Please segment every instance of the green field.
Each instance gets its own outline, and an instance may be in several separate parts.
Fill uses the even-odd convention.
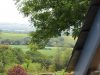
[[[50,50],[49,49],[45,49],[37,50],[40,52],[45,55],[50,56],[52,56],[56,54],[57,50],[60,50],[62,52],[66,50],[67,51],[70,53],[72,50],[72,48],[64,48],[64,50],[62,46],[62,48],[60,47],[50,47],[49,46]]]
[[[22,52],[25,52],[29,50],[28,45],[10,45],[10,47],[14,48],[15,47],[20,48],[24,51]]]
[[[68,54],[71,53],[72,49],[73,48],[61,47],[47,47],[43,49],[39,49],[38,51],[45,55],[49,56],[53,56],[57,51],[57,50],[61,50],[63,52],[65,50],[69,52]],[[28,51],[29,49],[28,45],[10,45],[12,48],[17,47],[17,48],[21,48],[23,51],[24,52]]]
[[[5,39],[16,40],[21,39],[29,36],[27,35],[29,34],[17,33],[13,33],[1,32],[0,35],[0,39]]]

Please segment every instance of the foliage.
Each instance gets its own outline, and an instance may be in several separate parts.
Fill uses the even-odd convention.
[[[58,71],[54,74],[59,75],[66,75],[67,73],[63,70],[59,71]]]
[[[35,51],[31,50],[26,52],[26,57],[28,60],[32,60],[32,63],[40,63],[42,66],[43,67],[46,69],[48,69],[48,67],[51,63],[51,62],[48,56],[42,54],[38,51]]]
[[[34,44],[30,43],[32,44],[29,44],[29,45],[30,50],[33,50],[34,51],[38,49],[38,45]]]
[[[29,63],[28,67],[27,67],[27,63],[25,63],[22,66],[27,69],[26,69],[28,72],[38,72],[42,70],[41,64],[40,63],[31,63],[31,62]],[[27,67],[27,68],[26,68]]]
[[[4,67],[2,62],[0,62],[0,73],[3,73],[4,71]]]
[[[24,53],[29,50],[29,49],[28,45],[10,45],[11,48],[20,48]]]
[[[26,57],[27,59],[31,59],[33,63],[34,62],[38,62],[41,61],[41,56],[42,56],[40,52],[31,50],[26,52]]]
[[[8,45],[0,45],[0,72],[3,72],[1,73],[5,72],[5,71],[7,67],[7,65],[14,64],[14,63],[18,64],[22,64],[24,62],[24,58],[25,56],[23,51],[19,48],[12,48]]]
[[[13,48],[13,53],[15,56],[18,64],[22,64],[23,63],[25,59],[24,56],[25,56],[23,51],[19,48]]]
[[[9,69],[7,75],[27,75],[27,73],[23,67],[19,65],[15,66],[13,68]]]
[[[32,43],[34,43],[38,44],[40,48],[43,48],[47,43],[48,39],[52,38],[50,37],[60,36],[62,32],[68,35],[70,33],[72,33],[74,37],[78,36],[78,35],[80,31],[81,26],[82,28],[83,19],[87,11],[88,6],[89,2],[89,0],[16,0],[16,4],[17,4],[19,9],[25,16],[30,17],[31,23],[34,24],[35,28],[36,28],[36,32],[31,33],[32,39]]]
[[[59,70],[65,69],[66,65],[67,61],[68,63],[68,58],[69,58],[72,51],[72,49],[71,48],[61,47],[48,47],[43,49],[37,50],[29,50],[25,52],[24,50],[20,49],[21,47],[23,48],[22,44],[20,47],[20,48],[14,48],[18,46],[15,46],[12,48],[7,45],[2,45],[1,47],[0,45],[0,50],[1,50],[0,54],[3,52],[5,53],[2,55],[0,55],[0,59],[0,61],[5,61],[4,62],[2,62],[0,62],[0,72],[2,73],[6,73],[8,70],[8,69],[17,64],[18,64],[22,65],[25,69],[26,70],[30,73],[45,72],[53,72],[58,71],[57,65],[58,66],[60,66],[60,69]],[[3,56],[4,54],[4,59],[5,60],[1,59]],[[5,64],[4,66],[4,63],[5,62],[7,62]]]
[[[56,71],[61,71],[59,70],[65,69],[67,64],[72,51],[65,48],[58,48],[54,56],[53,60],[53,64],[55,68]]]
[[[55,72],[55,66],[53,64],[49,66],[48,71],[51,72]]]
[[[58,49],[54,57],[54,63],[55,69],[56,71],[59,70],[57,71],[61,70],[61,50]]]
[[[2,72],[4,72],[6,64],[10,64],[16,62],[15,55],[14,55],[12,50],[9,46],[5,45],[0,45],[0,65],[2,69],[1,68]]]
[[[5,69],[5,73],[7,73],[9,69],[16,65],[16,63],[12,63],[10,64],[6,64]]]
[[[62,47],[73,48],[76,40],[73,40],[75,39],[70,36],[60,36],[62,37],[52,38],[50,39],[46,46],[49,47]]]

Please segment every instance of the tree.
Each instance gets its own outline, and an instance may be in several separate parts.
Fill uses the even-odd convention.
[[[11,48],[7,45],[0,45],[0,73],[3,73],[5,70],[5,66],[8,64],[14,63],[16,60],[15,56],[14,56]]]
[[[29,50],[31,51],[27,51],[26,54],[26,59],[28,60],[32,60],[32,63],[40,63],[42,67],[44,67],[47,71],[49,67],[49,66],[51,63],[50,58],[49,57],[42,54],[38,51],[34,50]]]
[[[19,9],[25,16],[30,17],[31,23],[34,24],[35,28],[36,28],[36,32],[31,33],[32,38],[32,42],[38,44],[39,46],[43,46],[41,48],[45,46],[46,43],[47,45],[48,40],[52,37],[60,36],[62,32],[63,32],[68,35],[70,33],[70,29],[73,31],[71,31],[74,37],[77,37],[80,31],[81,26],[82,28],[83,19],[87,11],[88,6],[89,2],[89,0],[16,0],[16,4],[17,4]]]
[[[68,48],[60,47],[62,48],[57,48],[55,55],[53,57],[52,64],[54,67],[56,72],[57,71],[61,71],[62,69],[66,69],[66,65],[67,65],[72,52],[72,50]]]
[[[58,47],[58,49],[55,55],[54,60],[55,69],[56,71],[60,71],[62,69],[61,62],[61,51]]]
[[[36,51],[38,48],[39,47],[35,44],[30,43],[29,46],[30,50]]]
[[[23,56],[25,56],[23,51],[21,50],[23,49],[17,48],[13,48],[13,54],[15,55],[17,62],[15,63],[20,64],[21,64],[25,61],[25,57]]]
[[[25,69],[20,65],[17,65],[15,66],[8,70],[8,71],[7,75],[28,75]]]

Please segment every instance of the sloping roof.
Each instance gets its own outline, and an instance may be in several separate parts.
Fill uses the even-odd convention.
[[[93,20],[94,22],[94,17],[95,17],[98,10],[100,6],[100,0],[92,0],[91,3],[91,4],[88,11],[86,16],[85,19],[84,24],[82,28],[79,36],[77,41],[73,50],[72,55],[69,62],[67,66],[67,69],[68,71],[76,69],[75,68],[76,63],[77,64],[79,57],[80,56],[83,49],[83,47],[87,39],[88,35],[88,33],[89,33],[92,26]]]

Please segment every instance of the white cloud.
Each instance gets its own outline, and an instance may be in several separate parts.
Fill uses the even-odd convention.
[[[0,22],[11,23],[29,23],[28,20],[28,18],[24,18],[24,16],[20,13],[19,12],[14,4],[14,1],[12,0],[0,0]]]

